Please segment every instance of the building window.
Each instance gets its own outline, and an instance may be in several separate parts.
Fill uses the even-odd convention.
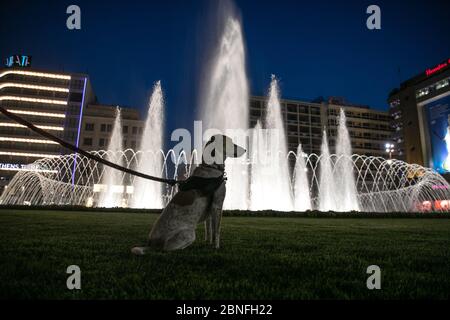
[[[101,124],[101,129],[100,130],[101,132],[105,132],[106,130],[106,124]]]
[[[143,133],[143,128],[141,127],[139,127],[139,134],[142,135]]]
[[[107,127],[107,132],[111,132],[112,130],[112,124],[108,124]]]
[[[84,145],[88,146],[92,146],[92,142],[93,142],[92,138],[84,138],[83,143]]]
[[[138,130],[138,128],[134,126],[133,128],[132,126],[132,134],[135,135],[137,134]]]
[[[83,89],[84,85],[84,81],[82,80],[72,80],[70,86],[73,89],[81,89],[79,90]]]
[[[100,147],[104,147],[105,145],[105,139],[104,138],[100,138],[99,141],[99,145]]]
[[[71,94],[70,92],[69,100],[73,102],[81,102],[82,100],[82,95],[81,93],[73,92]]]
[[[447,86],[450,84],[450,78],[449,78],[442,80],[436,83],[436,90],[438,90]]]
[[[134,140],[132,141],[131,142],[131,147],[132,149],[136,149],[136,141]]]
[[[121,133],[126,134],[128,133],[128,126],[123,126],[123,132]]]
[[[85,130],[88,131],[94,131],[94,123],[86,123],[85,126]]]

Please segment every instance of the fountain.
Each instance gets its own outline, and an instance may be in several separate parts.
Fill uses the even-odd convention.
[[[264,176],[265,174],[263,165],[267,163],[266,154],[262,153],[265,149],[264,142],[264,137],[261,122],[258,120],[256,126],[251,130],[252,134],[251,141],[251,147],[249,150],[249,154],[251,166],[250,175],[250,205],[249,209],[253,211],[260,210],[270,207],[270,204],[266,202],[265,191]]]
[[[444,212],[450,212],[450,186],[442,176],[432,169],[393,159],[386,160],[380,157],[371,157],[355,154],[351,156],[340,156],[350,162],[354,168],[356,191],[356,199],[359,211],[366,212],[425,212],[433,210]],[[99,192],[95,186],[104,181],[104,177],[109,169],[98,163],[78,154],[70,154],[52,158],[39,159],[32,165],[37,171],[21,171],[16,174],[7,188],[0,197],[0,205],[91,205]],[[333,182],[336,172],[332,170],[337,156],[333,154],[311,154],[305,157],[298,151],[292,189],[296,192],[295,211],[308,210],[309,196],[312,209],[318,209],[322,211],[337,210],[334,195],[330,190],[335,190]],[[104,158],[113,159],[129,168],[139,167],[139,162],[143,157],[138,156],[142,151],[134,152],[131,148],[124,151],[95,151],[91,153]],[[163,177],[177,179],[176,171],[190,172],[189,167],[195,164],[194,157],[187,159],[179,157],[172,170],[164,170]],[[251,189],[257,192],[250,196],[252,200],[267,198],[273,199],[272,195],[260,192],[259,185],[252,185]],[[173,189],[169,189],[163,194],[163,205],[173,196]],[[72,184],[72,171],[67,169],[73,167],[76,162],[75,184]],[[176,172],[170,177],[167,172]],[[127,192],[123,197],[132,197]],[[256,210],[253,206],[258,204],[253,202],[251,209]],[[174,151],[168,150],[167,156]],[[323,150],[327,149],[324,141]],[[312,190],[308,195],[307,189]],[[169,163],[164,162],[164,167]],[[302,171],[308,174],[302,175]]]
[[[234,142],[246,148],[247,144],[246,137],[248,130],[248,105],[249,97],[245,63],[245,53],[244,44],[240,21],[233,15],[232,10],[228,8],[227,18],[222,35],[220,38],[219,49],[216,53],[211,67],[208,72],[201,110],[201,118],[203,122],[203,127],[207,130],[203,139],[207,140],[215,133],[212,129],[220,130],[234,140]],[[227,193],[224,203],[224,208],[244,210],[248,208],[248,168],[246,156],[235,159],[226,159],[227,189],[235,191]]]
[[[123,189],[123,173],[110,167],[106,167],[101,180],[102,190],[98,204],[99,207],[119,207],[124,206],[122,202],[124,190]],[[106,159],[119,165],[123,165],[122,157],[117,157],[117,151],[123,150],[122,136],[121,112],[119,107],[116,108],[116,116],[110,141],[109,141]]]
[[[336,187],[335,191],[336,199],[336,206],[335,211],[359,211],[355,181],[353,169],[353,163],[349,160],[352,153],[351,142],[348,130],[346,124],[346,118],[344,109],[340,109],[340,113],[336,147],[336,152],[337,158],[335,166],[335,181]]]
[[[308,169],[305,162],[305,158],[306,154],[303,153],[302,148],[300,143],[297,150],[295,166],[294,175],[294,183],[293,181],[294,189],[294,211],[306,211],[312,209],[311,204],[310,190],[309,186],[308,177]]]
[[[318,204],[318,209],[321,211],[328,211],[336,209],[337,205],[335,196],[336,192],[336,187],[335,178],[333,175],[333,169],[332,158],[330,155],[326,130],[324,130],[323,135],[321,148],[320,165],[319,164],[320,182],[318,187],[319,191]]]
[[[227,182],[227,193],[224,205],[225,209],[277,210],[282,211],[303,211],[313,209],[322,211],[405,212],[450,211],[450,186],[444,178],[432,169],[393,159],[352,154],[350,137],[346,125],[345,112],[341,109],[334,154],[330,154],[327,131],[323,130],[321,154],[304,154],[300,144],[296,153],[287,151],[285,128],[283,124],[277,79],[273,77],[270,86],[266,117],[257,122],[255,128],[249,130],[249,96],[245,65],[245,53],[241,24],[232,10],[228,10],[215,57],[209,70],[202,102],[201,117],[205,131],[202,138],[207,139],[217,130],[230,136],[236,143],[246,147],[249,151],[245,157],[227,160],[226,166]],[[129,206],[140,208],[160,208],[166,205],[176,191],[176,187],[167,187],[151,181],[135,178],[91,160],[79,154],[70,154],[40,159],[31,164],[35,170],[18,172],[0,197],[0,205],[74,205],[110,207]],[[102,150],[91,153],[123,166],[164,178],[178,179],[178,173],[188,175],[201,157],[201,150],[193,150],[189,159],[183,150],[179,155],[173,150],[163,151],[164,107],[161,85],[158,81],[154,87],[140,150],[136,152],[122,147],[120,109],[118,109],[111,139],[107,151]],[[289,160],[296,160],[291,176],[289,165]],[[125,181],[132,184],[125,188]],[[248,137],[250,141],[250,149],[247,143]]]
[[[154,176],[161,176],[163,172],[164,153],[160,151],[163,149],[164,115],[164,105],[163,94],[160,81],[155,83],[149,104],[148,113],[141,142],[140,151],[141,159],[137,167],[137,171],[145,173]],[[133,190],[134,190],[132,202],[132,207],[139,208],[162,208],[163,204],[162,195],[163,184],[154,181],[150,181],[137,177],[134,179]]]
[[[251,150],[257,157],[251,168],[251,193],[253,196],[251,200],[251,208],[260,210],[269,209],[284,211],[289,211],[293,210],[292,195],[289,177],[289,171],[288,162],[286,158],[287,150],[286,134],[282,118],[278,84],[276,78],[272,75],[271,85],[270,85],[266,116],[264,120],[264,126],[266,130],[262,131],[259,124],[254,130],[253,142]],[[266,196],[270,193],[270,197]]]

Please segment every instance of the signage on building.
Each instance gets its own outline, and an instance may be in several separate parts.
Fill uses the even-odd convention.
[[[427,69],[425,72],[427,76],[433,75],[435,73],[449,66],[450,64],[450,59],[448,59],[448,60],[444,62],[439,64],[436,66],[432,68]]]
[[[26,55],[13,55],[6,58],[5,66],[8,67],[15,67],[13,66],[22,67],[30,67],[31,65],[31,58],[33,57]]]
[[[0,170],[13,171],[26,171],[47,172],[58,172],[55,170],[51,170],[35,164],[28,164],[8,163],[0,163]]]

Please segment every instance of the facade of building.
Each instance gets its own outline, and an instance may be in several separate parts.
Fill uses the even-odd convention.
[[[398,89],[394,89],[390,94],[388,100],[390,107],[390,113],[393,119],[394,135],[394,141],[398,149],[399,156],[409,163],[415,163],[436,169],[440,174],[450,172],[450,161],[448,157],[450,150],[450,135],[447,135],[450,124],[450,59],[441,63],[402,83]]]
[[[302,145],[303,152],[310,154],[313,153],[320,154],[323,131],[326,128],[329,141],[330,151],[334,152],[335,143],[337,136],[338,116],[342,107],[345,111],[353,152],[362,155],[387,157],[385,143],[391,143],[393,130],[391,127],[391,119],[388,112],[374,110],[364,106],[351,105],[341,98],[328,98],[330,99],[317,102],[311,102],[282,99],[280,102],[287,135],[288,150],[296,152],[298,145]],[[263,117],[266,109],[266,97],[252,97],[250,103],[250,126],[254,127],[257,121]]]
[[[116,116],[116,112],[117,107],[113,106],[99,105],[88,105],[83,116],[80,134],[80,146],[85,150],[91,151],[94,150],[106,150],[109,144]],[[140,117],[138,110],[129,108],[121,108],[121,113],[122,135],[123,139],[122,143],[124,149],[130,149],[137,150],[140,145],[145,123]]]
[[[86,105],[94,101],[95,97],[90,84],[89,77],[83,74],[75,74],[38,70],[31,68],[30,64],[8,63],[7,67],[0,69],[0,105],[9,111],[18,115],[31,122],[40,128],[48,131],[63,139],[76,145],[79,145],[81,120]],[[16,172],[20,170],[28,170],[27,165],[42,157],[54,157],[66,152],[59,145],[36,134],[0,114],[0,189],[5,186]],[[32,59],[26,56],[14,56],[9,58],[9,62],[30,60]]]

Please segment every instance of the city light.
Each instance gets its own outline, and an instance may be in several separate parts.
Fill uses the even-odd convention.
[[[63,105],[67,105],[67,101],[58,100],[52,99],[41,99],[24,97],[12,96],[0,96],[0,100],[6,100],[21,101],[25,102],[42,103],[54,104]]]
[[[386,153],[390,154],[389,155],[389,159],[393,158],[392,157],[392,153],[395,151],[394,146],[395,148],[394,144],[390,143],[386,143],[385,145],[385,149]]]
[[[57,87],[46,86],[34,85],[25,84],[13,83],[4,83],[0,84],[0,89],[2,89],[8,87],[22,88],[29,89],[43,90],[48,91],[65,92],[69,92],[69,89],[65,88]]]
[[[52,126],[40,125],[36,125],[38,128],[46,130],[63,131],[64,129],[64,127],[58,126]],[[0,127],[12,127],[23,128],[27,128],[23,125],[15,123],[1,122],[0,122]]]
[[[19,114],[37,116],[47,117],[60,118],[65,118],[65,114],[59,113],[38,112],[32,111],[20,110],[12,109],[7,109],[8,112]]]
[[[46,144],[57,144],[59,143],[50,140],[40,139],[32,139],[22,138],[4,137],[0,137],[0,141],[11,142],[22,142],[27,143]]]
[[[71,80],[71,76],[69,75],[54,74],[50,73],[35,72],[31,71],[13,70],[8,70],[1,73],[0,74],[0,78],[8,74],[17,74],[22,75],[39,77],[50,78],[66,80]]]
[[[10,152],[0,151],[0,155],[13,156],[33,157],[36,158],[57,158],[60,156],[58,155],[45,154],[35,153],[17,152]]]

